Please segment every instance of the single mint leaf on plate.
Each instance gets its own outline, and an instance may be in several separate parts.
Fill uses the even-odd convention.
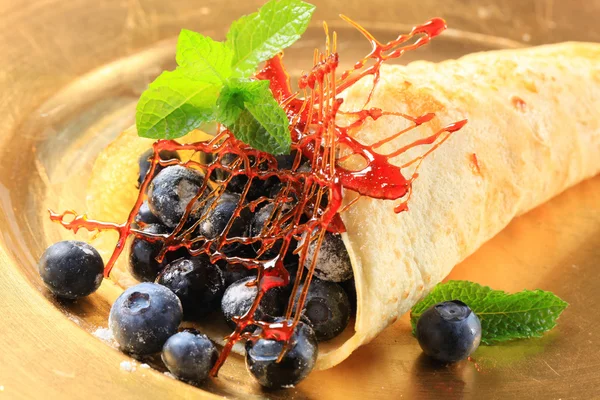
[[[248,77],[254,74],[259,63],[268,60],[299,39],[306,29],[316,6],[297,0],[271,0],[262,7],[259,11],[236,20],[230,27],[226,42],[234,52],[232,65],[233,69],[233,75],[239,77]]]
[[[437,285],[432,292],[413,307],[411,311],[411,322],[414,334],[416,324],[422,313],[432,306],[440,302],[454,300],[459,300],[467,304],[480,319],[482,327],[482,344],[492,344],[513,339],[539,337],[545,332],[555,327],[557,319],[568,304],[552,293],[547,291],[537,290],[532,291],[526,290],[512,294],[497,290],[468,281],[449,281],[449,282]]]
[[[217,42],[210,38],[195,32],[183,29],[178,38],[176,57],[177,64],[181,67],[185,68],[187,74],[207,82],[223,83],[231,74],[231,65],[233,54],[233,50],[221,42]]]
[[[290,154],[291,138],[289,130],[289,121],[285,112],[274,98],[270,90],[268,81],[230,81],[223,89],[217,103],[217,120],[228,128],[236,138],[258,150],[275,155]]]
[[[136,109],[136,124],[139,136],[157,139],[174,139],[185,135],[203,123],[211,120],[214,116],[214,106],[222,86],[213,82],[197,79],[195,74],[186,74],[185,69],[179,68],[174,71],[163,72],[148,88],[141,96]]]

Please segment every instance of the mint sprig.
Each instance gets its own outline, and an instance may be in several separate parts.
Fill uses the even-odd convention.
[[[231,25],[226,42],[219,42],[195,32],[183,29],[178,39],[176,59],[178,66],[175,70],[162,73],[141,96],[137,106],[136,123],[139,136],[157,139],[174,139],[185,135],[205,122],[216,121],[230,129],[234,136],[255,148],[276,155],[289,153],[291,142],[288,118],[272,95],[267,81],[262,82],[250,79],[260,63],[271,58],[296,41],[306,29],[315,7],[300,0],[271,0],[257,12],[239,19]]]
[[[526,290],[512,294],[497,290],[468,281],[450,281],[443,284],[438,284],[431,293],[414,306],[411,312],[411,322],[414,334],[418,318],[430,307],[440,302],[455,300],[459,300],[467,304],[480,319],[482,327],[482,344],[492,344],[504,341],[523,338],[539,337],[545,332],[555,327],[557,319],[568,304],[552,293],[547,291],[537,290],[532,291]]]
[[[251,143],[254,148],[276,155],[288,153],[291,143],[291,139],[287,126],[287,115],[274,98],[270,90],[268,81],[236,81],[232,80],[223,89],[217,103],[217,119],[235,134],[236,138],[246,143]]]

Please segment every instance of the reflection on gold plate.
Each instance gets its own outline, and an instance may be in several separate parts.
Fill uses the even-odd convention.
[[[336,368],[315,373],[293,390],[266,393],[250,380],[240,356],[231,357],[218,378],[199,389],[176,381],[157,371],[137,366],[134,372],[123,371],[119,364],[130,359],[90,334],[107,325],[108,311],[121,289],[107,281],[96,294],[74,303],[58,302],[46,294],[35,270],[36,259],[48,244],[72,235],[47,221],[45,208],[85,210],[86,184],[93,160],[100,150],[133,121],[134,102],[147,83],[161,70],[172,65],[175,36],[180,28],[189,28],[220,38],[233,18],[256,9],[260,1],[230,2],[235,8],[216,0],[173,1],[147,0],[76,0],[58,3],[39,0],[0,1],[0,127],[0,369],[0,399],[65,398],[209,398],[218,395],[243,398],[312,399],[392,398],[423,399],[454,398],[600,398],[600,353],[597,336],[600,331],[600,320],[594,307],[600,281],[600,176],[582,183],[544,205],[512,222],[505,230],[453,270],[449,278],[471,280],[509,291],[540,288],[551,290],[571,304],[560,319],[559,326],[545,337],[480,348],[474,356],[477,364],[467,361],[448,367],[436,367],[422,356],[416,340],[411,336],[407,315]],[[340,11],[364,23],[375,35],[385,39],[433,16],[445,17],[453,30],[411,57],[439,60],[475,51],[567,40],[600,41],[600,32],[594,29],[600,10],[593,2],[487,1],[424,1],[418,2],[370,0],[367,7],[357,1],[312,1],[318,6],[313,25],[295,49],[285,55],[294,74],[310,65],[311,49],[323,43],[318,20],[326,18],[339,33],[342,62],[350,63],[369,48],[359,35],[336,22]]]

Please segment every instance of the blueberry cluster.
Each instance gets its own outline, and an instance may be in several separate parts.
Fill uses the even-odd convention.
[[[284,184],[274,177],[264,180],[254,178],[248,188],[249,176],[232,173],[228,166],[240,166],[243,161],[233,154],[225,154],[220,161],[223,168],[215,170],[209,180],[199,171],[179,163],[155,169],[147,194],[135,219],[136,235],[130,246],[129,271],[141,283],[126,290],[113,304],[109,318],[109,326],[122,351],[137,355],[148,355],[162,351],[162,360],[172,374],[187,382],[198,383],[206,379],[218,356],[215,345],[201,332],[189,330],[178,331],[181,321],[203,321],[222,317],[234,330],[236,318],[248,312],[258,292],[255,285],[256,271],[238,263],[212,262],[208,255],[192,256],[186,248],[166,252],[159,262],[165,239],[175,231],[185,233],[186,239],[213,252],[224,254],[229,260],[238,258],[271,259],[280,253],[284,240],[267,240],[274,220],[283,221],[298,200],[298,195],[289,189],[283,194]],[[272,388],[293,385],[308,375],[316,361],[319,341],[333,339],[345,329],[355,308],[355,295],[351,263],[340,235],[327,232],[320,242],[320,252],[316,252],[317,240],[309,234],[289,245],[283,262],[291,278],[287,286],[273,288],[266,292],[254,314],[254,319],[259,321],[292,323],[284,318],[288,302],[296,303],[305,283],[306,270],[314,263],[314,276],[308,289],[302,319],[291,336],[283,360],[276,362],[284,346],[282,341],[262,339],[247,340],[247,367],[261,385]],[[63,297],[75,298],[91,294],[100,284],[104,265],[98,253],[86,243],[65,241],[55,244],[44,253],[39,265],[43,280],[53,293]],[[276,157],[277,169],[310,168],[307,164],[298,166],[297,154]],[[151,151],[141,155],[138,184],[142,183],[149,172]],[[181,160],[177,152],[160,152],[162,160]],[[247,326],[246,333],[258,338],[260,327]],[[297,293],[292,294],[299,268],[303,268],[301,282],[297,282]],[[299,253],[306,252],[305,265],[299,266]],[[255,163],[256,159],[250,157],[247,161]],[[251,209],[248,205],[250,201],[256,205]],[[243,208],[238,207],[244,197]]]

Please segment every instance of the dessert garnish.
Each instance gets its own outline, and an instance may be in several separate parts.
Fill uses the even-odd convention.
[[[420,319],[429,308],[439,303],[451,301],[460,301],[468,306],[481,322],[481,342],[488,345],[510,340],[535,337],[539,337],[545,332],[554,328],[560,315],[566,308],[568,304],[553,293],[541,290],[524,290],[517,293],[511,294],[472,282],[466,281],[450,281],[445,283],[438,284],[429,294],[411,309],[411,323],[415,334]]]

